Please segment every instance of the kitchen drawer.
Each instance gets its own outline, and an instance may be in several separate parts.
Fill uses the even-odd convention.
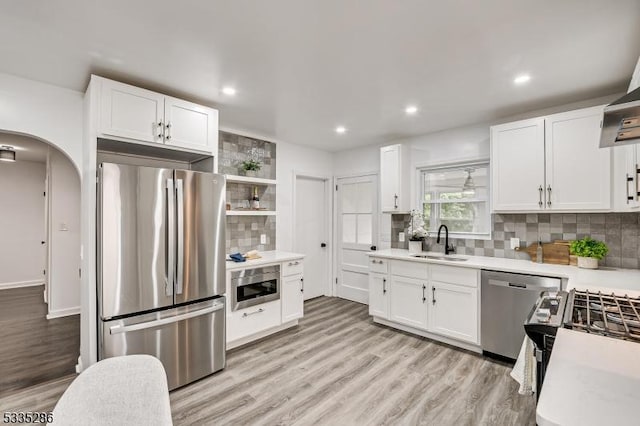
[[[393,260],[390,265],[392,275],[420,279],[428,279],[428,264],[421,262],[401,261],[397,261]]]
[[[478,270],[470,268],[436,265],[430,265],[430,274],[431,272],[430,280],[445,283],[456,284],[471,287],[478,287]]]
[[[281,325],[281,300],[276,300],[247,308],[231,312],[228,317],[227,342],[231,342],[241,338],[246,337],[273,327]]]
[[[302,259],[298,259],[294,260],[288,261],[282,264],[282,277],[294,275],[299,275],[303,273],[303,263]]]
[[[388,263],[389,263],[387,259],[383,259],[372,257],[371,257],[369,262],[369,266],[370,272],[380,273],[384,274],[388,273]]]

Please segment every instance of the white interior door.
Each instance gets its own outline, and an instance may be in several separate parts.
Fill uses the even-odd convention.
[[[367,254],[377,242],[377,187],[375,174],[366,176],[354,177],[337,179],[337,212],[337,266],[338,280],[336,290],[339,297],[362,303],[368,303],[368,258]]]
[[[295,181],[295,251],[305,255],[304,264],[304,300],[330,294],[330,259],[327,246],[329,241],[329,218],[331,213],[330,204],[327,199],[327,189],[328,179],[308,177],[297,175]]]

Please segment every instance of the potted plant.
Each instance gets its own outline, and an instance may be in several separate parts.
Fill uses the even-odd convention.
[[[257,176],[257,172],[260,171],[262,164],[258,161],[253,159],[249,159],[242,162],[241,167],[244,172],[245,176],[255,177]]]
[[[571,254],[578,256],[578,267],[589,269],[598,269],[598,260],[604,258],[608,252],[608,246],[603,242],[595,240],[589,237],[585,237],[585,238],[571,242],[570,249]]]
[[[420,211],[416,210],[411,210],[411,219],[408,230],[409,240],[409,252],[413,254],[414,253],[418,253],[422,251],[423,242],[428,235],[427,231],[424,228],[424,219],[423,215]]]

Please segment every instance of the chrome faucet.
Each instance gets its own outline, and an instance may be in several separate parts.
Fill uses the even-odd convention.
[[[449,234],[448,227],[443,224],[439,227],[438,232],[437,239],[437,243],[440,244],[441,238],[441,232],[444,227],[445,233],[445,255],[447,255],[451,253],[455,253],[455,247],[449,245]]]

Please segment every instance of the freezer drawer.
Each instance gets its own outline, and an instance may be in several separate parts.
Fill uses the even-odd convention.
[[[117,356],[136,354],[147,354],[157,357],[163,364],[167,374],[169,388],[174,389],[199,379],[225,367],[225,297],[219,297],[214,299],[177,308],[128,318],[120,320],[106,321],[101,323],[102,342],[99,353],[100,359]]]

